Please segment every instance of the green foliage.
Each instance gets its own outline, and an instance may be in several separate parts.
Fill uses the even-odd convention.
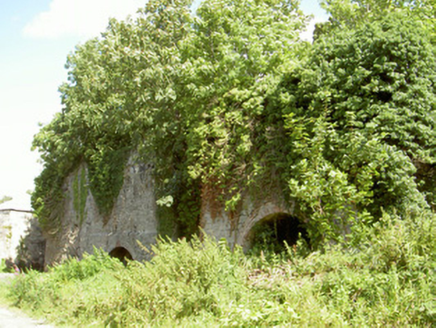
[[[53,276],[53,279],[59,281],[82,280],[87,279],[105,270],[110,270],[118,268],[121,263],[116,259],[109,256],[101,250],[94,248],[93,256],[85,253],[82,260],[78,260],[77,258],[70,258],[61,265],[53,266],[48,270],[48,274]]]
[[[7,265],[7,260],[3,259],[0,259],[0,273],[10,273],[14,272],[13,268],[9,265]]]
[[[342,238],[341,232],[347,231],[349,226],[360,222],[369,223],[381,216],[382,208],[390,213],[416,215],[434,204],[434,186],[432,182],[435,160],[435,107],[436,103],[434,81],[436,70],[433,59],[435,49],[425,32],[419,28],[420,23],[408,20],[405,16],[396,14],[352,30],[338,31],[335,35],[318,39],[315,43],[305,67],[290,73],[282,82],[277,99],[285,114],[285,128],[289,130],[288,155],[290,159],[288,180],[292,196],[296,199],[302,216],[307,218],[309,235],[314,242]]]
[[[296,65],[304,47],[297,36],[306,21],[295,0],[239,1],[210,0],[202,2],[195,16],[190,9],[191,1],[154,1],[149,1],[136,20],[117,21],[113,19],[100,39],[91,40],[76,48],[76,52],[68,57],[69,81],[60,87],[64,107],[62,112],[35,137],[34,145],[42,154],[45,169],[37,180],[32,202],[43,224],[58,226],[63,200],[62,186],[65,178],[82,162],[87,163],[90,188],[103,214],[109,214],[123,182],[123,166],[128,154],[136,153],[141,160],[154,164],[157,200],[173,199],[171,207],[162,211],[177,225],[178,235],[188,236],[197,231],[200,209],[200,196],[205,195],[210,188],[218,190],[217,195],[228,209],[235,210],[242,194],[257,180],[269,181],[274,172],[269,163],[278,160],[276,130],[280,130],[282,122],[275,119],[281,116],[266,106],[266,97],[273,91],[286,67]]]
[[[324,34],[336,34],[337,31],[350,28],[355,28],[363,25],[381,20],[386,16],[392,13],[400,13],[406,17],[421,23],[420,29],[424,31],[435,40],[434,28],[436,8],[436,4],[434,0],[398,0],[394,1],[388,0],[321,0],[321,6],[330,14],[329,21],[317,25],[314,35],[316,39]]]
[[[206,237],[203,243],[196,236],[189,242],[185,239],[175,242],[160,240],[156,246],[152,246],[153,258],[150,262],[142,264],[131,262],[127,275],[120,276],[120,281],[125,296],[120,298],[116,308],[126,308],[127,312],[111,317],[120,326],[150,322],[163,323],[170,318],[177,320],[198,315],[204,311],[214,313],[220,313],[219,303],[221,299],[238,299],[243,291],[240,284],[244,277],[243,272],[239,265],[243,257],[241,250],[232,253],[228,248],[225,241],[217,243]],[[144,307],[148,309],[146,312],[142,311]]]
[[[64,292],[63,288],[67,289],[76,284],[81,284],[81,281],[98,280],[95,276],[102,275],[109,270],[116,270],[122,267],[122,263],[100,250],[94,249],[94,255],[85,254],[83,259],[80,261],[75,258],[70,258],[61,265],[51,267],[48,272],[43,274],[37,271],[31,270],[24,275],[18,276],[12,287],[12,300],[15,305],[25,307],[34,310],[38,309],[43,310],[47,307],[46,312],[49,313],[51,308],[55,310],[58,306],[62,308],[62,303],[67,301],[63,297]]]
[[[296,9],[298,3],[291,1],[263,1],[245,0],[236,2],[220,1],[205,1],[197,11],[201,20],[195,27],[199,32],[185,46],[184,50],[187,54],[187,87],[190,92],[185,111],[190,126],[188,131],[189,175],[194,179],[200,176],[204,187],[218,190],[216,197],[225,202],[227,210],[235,210],[242,193],[255,182],[259,185],[261,180],[269,180],[272,174],[272,167],[270,163],[280,160],[277,148],[279,140],[275,138],[281,127],[280,121],[276,122],[277,113],[267,107],[267,96],[275,89],[282,71],[298,64],[297,54],[302,46],[298,41],[298,32],[303,26],[305,19]]]
[[[57,114],[53,120],[48,125],[44,126],[34,138],[33,143],[33,149],[38,148],[41,154],[41,158],[44,164],[44,168],[40,175],[35,179],[35,189],[31,197],[32,206],[38,218],[42,228],[47,231],[54,232],[58,230],[63,211],[64,194],[62,187],[66,176],[71,173],[80,160],[77,150],[73,145],[74,140],[68,133],[68,127],[61,114]]]
[[[6,264],[4,259],[0,259],[0,272],[7,272],[7,269]]]
[[[115,150],[107,149],[101,151],[90,159],[88,170],[90,177],[90,187],[93,192],[94,197],[101,213],[106,216],[110,214],[117,197],[122,187],[124,179],[124,168],[128,158],[128,148],[123,148]]]
[[[32,202],[44,227],[56,231],[63,211],[63,185],[65,178],[84,162],[87,166],[89,186],[102,214],[108,217],[122,185],[124,165],[130,155],[153,165],[161,233],[173,237],[190,236],[198,232],[202,200],[213,208],[224,208],[237,217],[242,200],[247,194],[259,199],[285,194],[285,200],[296,207],[295,215],[306,225],[312,248],[322,247],[326,241],[357,241],[358,237],[349,234],[353,225],[369,224],[377,221],[383,212],[415,215],[436,205],[436,192],[433,182],[435,159],[435,52],[430,33],[422,29],[412,4],[369,1],[344,3],[329,2],[330,10],[342,25],[335,33],[320,35],[312,46],[299,40],[299,32],[306,22],[295,1],[221,0],[204,0],[194,15],[190,10],[191,1],[165,1],[151,0],[135,20],[111,21],[102,38],[90,40],[68,57],[69,81],[60,88],[64,105],[63,111],[35,137],[34,146],[41,151],[45,168],[37,180]],[[347,24],[341,9],[350,6],[362,21],[354,25]]]
[[[136,20],[112,21],[103,36],[78,47],[68,60],[69,81],[60,88],[65,109],[35,137],[34,146],[40,150],[45,169],[37,179],[32,202],[45,229],[57,230],[63,207],[63,182],[85,161],[89,177],[81,173],[75,181],[75,209],[82,217],[86,180],[103,214],[109,214],[123,182],[123,170],[128,156],[135,154],[141,162],[153,163],[162,235],[189,237],[175,242],[162,239],[151,250],[154,256],[149,263],[130,262],[126,268],[100,251],[79,261],[73,259],[44,273],[31,272],[17,279],[10,294],[17,305],[37,309],[60,323],[78,326],[254,326],[434,326],[436,319],[435,287],[436,249],[434,207],[436,203],[436,192],[433,180],[436,157],[435,72],[433,33],[421,26],[434,18],[432,1],[324,1],[333,18],[312,46],[299,41],[298,32],[306,20],[295,1],[204,0],[194,16],[189,9],[192,1],[150,0]],[[303,239],[277,255],[283,245],[259,243],[257,251],[246,257],[238,247],[231,253],[225,242],[189,236],[197,231],[201,199],[219,203],[235,214],[245,193],[255,193],[259,199],[280,187],[295,208],[295,214],[307,229],[312,253]],[[274,240],[278,233],[265,228],[257,239]]]
[[[81,224],[84,220],[85,212],[86,201],[88,194],[88,190],[86,178],[86,173],[84,169],[77,171],[77,175],[74,179],[73,184],[73,205],[78,219]]]
[[[149,326],[159,327],[176,326],[186,327],[309,326],[356,326],[371,327],[381,325],[430,327],[436,323],[436,296],[434,271],[436,266],[435,216],[428,214],[413,218],[384,214],[381,220],[372,227],[363,227],[360,248],[345,248],[341,245],[328,247],[322,252],[307,253],[301,243],[279,255],[267,252],[246,257],[239,248],[231,252],[224,241],[216,242],[206,236],[203,242],[196,238],[176,242],[160,240],[152,249],[154,256],[150,263],[129,262],[126,268],[118,261],[101,252],[85,257],[82,261],[72,260],[51,269],[46,273],[30,272],[17,278],[10,290],[9,298],[21,307],[30,308],[57,323],[72,326],[95,326],[126,327]]]
[[[378,19],[394,11],[403,10],[410,8],[419,7],[419,3],[415,6],[411,5],[409,0],[392,1],[386,0],[347,0],[343,1],[333,0],[323,0],[321,3],[322,6],[331,16],[330,22],[344,26],[355,27],[364,22],[373,21]]]

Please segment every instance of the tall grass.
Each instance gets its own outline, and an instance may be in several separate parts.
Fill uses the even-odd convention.
[[[43,273],[32,271],[18,278],[10,289],[9,298],[15,305],[30,309],[56,323],[73,326],[108,327],[262,327],[285,326],[318,327],[375,327],[379,326],[398,327],[430,327],[436,325],[436,229],[433,216],[427,214],[415,220],[385,216],[378,224],[361,232],[360,244],[328,246],[324,251],[308,253],[303,244],[287,248],[287,253],[277,254],[261,252],[257,255],[244,255],[240,248],[231,252],[224,241],[216,241],[208,237],[201,241],[197,238],[175,242],[160,240],[150,251],[154,253],[153,259],[147,263],[131,262],[125,267],[120,262],[97,250],[80,261],[72,259]]]

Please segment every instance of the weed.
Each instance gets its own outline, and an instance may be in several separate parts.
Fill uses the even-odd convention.
[[[43,273],[32,271],[18,278],[9,288],[9,298],[18,306],[29,309],[59,324],[74,326],[134,327],[141,326],[219,327],[324,326],[340,327],[345,326],[371,327],[380,325],[430,327],[436,323],[436,248],[434,220],[433,215],[425,214],[415,219],[384,215],[380,221],[366,232],[357,248],[355,242],[326,246],[323,251],[310,252],[302,239],[294,246],[287,246],[284,252],[277,254],[265,249],[256,254],[245,255],[239,247],[231,252],[224,239],[218,242],[211,238],[173,241],[160,239],[149,251],[154,255],[150,262],[141,263],[131,261],[125,266],[98,249],[81,260],[72,259]]]

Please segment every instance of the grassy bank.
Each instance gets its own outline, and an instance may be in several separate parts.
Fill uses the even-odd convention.
[[[397,327],[413,326],[428,327],[436,324],[436,242],[434,238],[436,231],[432,217],[424,217],[414,220],[385,217],[380,223],[361,233],[360,247],[331,246],[322,251],[309,253],[302,244],[291,248],[281,254],[265,253],[246,255],[239,249],[230,251],[224,242],[217,242],[211,239],[173,242],[161,241],[152,250],[155,254],[153,261],[145,263],[130,262],[127,267],[99,250],[80,261],[72,259],[43,273],[32,271],[17,278],[14,284],[8,288],[8,300],[16,306],[33,311],[35,315],[44,316],[54,323],[73,326],[104,327],[154,326],[201,327],[263,327],[282,326],[339,327],[343,326],[368,327],[380,326]]]

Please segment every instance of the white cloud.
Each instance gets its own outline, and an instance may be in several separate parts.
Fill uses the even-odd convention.
[[[137,9],[145,5],[146,0],[52,0],[48,11],[39,13],[35,18],[24,27],[23,32],[25,36],[36,38],[57,38],[66,36],[83,37],[87,38],[92,37],[99,36],[99,33],[104,31],[108,23],[109,18],[123,19],[136,13]]]

